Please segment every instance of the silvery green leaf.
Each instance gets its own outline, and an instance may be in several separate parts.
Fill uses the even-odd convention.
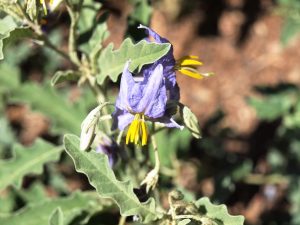
[[[20,145],[15,145],[14,151],[16,156],[9,160],[4,161],[0,160],[0,190],[3,189],[9,185],[15,185],[19,187],[21,183],[24,176],[30,174],[38,174],[42,172],[44,164],[58,160],[62,151],[62,147],[55,147],[51,144],[39,139],[30,147],[24,147]]]
[[[243,225],[244,223],[244,217],[242,216],[233,216],[228,213],[227,208],[225,205],[215,205],[210,202],[209,198],[205,197],[202,198],[195,202],[195,204],[200,211],[202,217],[206,219],[207,222],[211,224],[224,225]]]
[[[68,197],[63,197],[51,199],[41,199],[40,202],[29,204],[23,208],[12,214],[4,216],[0,216],[0,224],[7,225],[19,225],[23,224],[30,225],[44,225],[49,224],[49,217],[53,212],[55,210],[60,206],[63,216],[65,225],[70,224],[77,217],[76,223],[77,225],[84,224],[89,217],[95,213],[101,211],[106,207],[110,207],[112,205],[106,199],[105,202],[92,192],[77,192]]]
[[[59,207],[57,207],[52,213],[49,218],[49,225],[64,225],[64,219],[62,209]]]
[[[52,86],[56,85],[65,81],[75,81],[79,79],[80,75],[78,72],[72,70],[68,70],[66,71],[57,71],[53,76],[51,79],[51,84]]]
[[[6,16],[6,17],[0,20],[0,60],[4,58],[3,52],[3,48],[13,42],[17,40],[22,38],[31,37],[33,33],[32,33],[31,29],[18,27],[17,23],[14,20],[11,16]]]
[[[134,44],[130,38],[124,40],[119,49],[113,51],[113,45],[111,44],[106,47],[101,53],[98,59],[98,63],[100,72],[97,76],[97,82],[101,85],[108,76],[113,82],[117,81],[119,75],[120,75],[124,68],[125,63],[129,60],[131,60],[130,66],[129,68],[131,72],[137,69],[140,70],[144,65],[149,64],[154,62],[166,54],[169,50],[171,46],[169,43],[160,44],[154,43],[150,43],[144,40]]]
[[[197,117],[195,115],[187,106],[180,104],[180,113],[183,119],[183,121],[187,129],[191,132],[194,137],[198,139],[201,138],[201,132]]]
[[[78,23],[79,33],[82,33],[80,34],[87,32],[91,30],[95,24],[97,24],[96,16],[101,6],[101,3],[93,1],[94,0],[84,0],[83,5],[81,9],[80,17]],[[73,0],[71,1],[75,3],[73,4],[77,4],[78,0]]]
[[[133,191],[133,187],[131,181],[125,181],[127,182],[117,180],[113,171],[110,167],[108,160],[107,155],[95,152],[95,151],[86,152],[79,149],[79,138],[74,135],[67,134],[64,138],[64,143],[66,152],[68,153],[74,162],[76,171],[83,173],[88,177],[90,183],[96,190],[100,196],[100,197],[113,199],[118,206],[119,206],[121,215],[126,216],[131,216],[138,215],[142,222],[146,223],[157,219],[163,215],[160,212],[156,210],[155,205],[154,199],[152,197],[146,202],[141,203]]]

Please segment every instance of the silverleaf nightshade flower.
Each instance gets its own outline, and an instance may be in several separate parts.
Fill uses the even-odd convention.
[[[171,90],[171,95],[172,93],[172,89],[177,88],[176,85],[176,76],[175,71],[177,70],[183,74],[197,79],[201,79],[205,77],[213,75],[213,73],[201,73],[197,71],[197,66],[201,66],[203,63],[198,60],[200,59],[196,56],[185,56],[176,61],[173,54],[173,46],[171,45],[171,47],[168,53],[157,61],[156,62],[156,63],[160,63],[163,65],[164,69],[164,73],[167,80],[167,84],[166,82],[167,87]],[[153,38],[156,43],[170,43],[167,39],[162,37],[150,28],[149,28],[145,26],[141,25],[137,28],[141,29],[145,29],[147,34]]]
[[[142,146],[147,144],[148,136],[148,131],[146,121],[150,121],[164,123],[165,126],[172,127],[183,128],[176,123],[170,116],[166,116],[165,114],[168,98],[163,70],[164,69],[162,64],[157,64],[146,71],[140,71],[143,75],[142,81],[135,81],[129,69],[129,62],[127,62],[124,68],[121,79],[120,90],[116,103],[116,108],[113,114],[113,124],[112,129],[120,128],[118,129],[123,130],[129,125],[126,137],[126,144],[131,143],[137,144],[141,141]]]

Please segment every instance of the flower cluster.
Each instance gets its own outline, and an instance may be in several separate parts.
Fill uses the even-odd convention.
[[[148,132],[146,121],[156,122],[164,124],[167,127],[183,128],[174,121],[171,114],[167,113],[167,103],[171,101],[178,102],[180,97],[179,88],[176,81],[176,70],[189,76],[200,79],[210,74],[200,74],[195,67],[203,64],[194,56],[188,56],[176,61],[173,55],[173,48],[171,44],[171,47],[167,54],[151,64],[143,67],[140,73],[142,77],[133,76],[129,69],[129,60],[126,64],[123,71],[121,79],[120,90],[115,106],[117,106],[113,114],[113,124],[112,129],[118,128],[122,130],[129,126],[126,137],[126,144],[130,143],[141,144],[142,146],[147,144]],[[170,43],[168,40],[160,36],[150,28],[140,25],[138,28],[146,30],[147,34],[153,38],[156,43]]]

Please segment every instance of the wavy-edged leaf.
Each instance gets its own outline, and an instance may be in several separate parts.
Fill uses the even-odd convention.
[[[26,28],[18,28],[18,26],[15,22],[13,18],[10,16],[6,16],[6,17],[0,20],[0,59],[1,61],[4,57],[3,52],[3,47],[6,46],[12,42],[13,42],[18,39],[32,36],[32,32],[30,29]]]
[[[42,140],[38,139],[31,147],[24,147],[20,145],[16,145],[14,149],[15,153],[15,157],[9,160],[5,161],[0,161],[0,190],[8,186],[14,184],[12,185],[20,186],[22,179],[25,175],[32,174],[38,174],[42,172],[44,164],[50,162],[58,160],[62,151],[62,147],[56,147]]]
[[[80,129],[80,123],[84,118],[85,112],[78,108],[77,108],[72,104],[64,97],[57,91],[48,84],[39,85],[32,83],[28,83],[23,85],[13,93],[13,96],[10,100],[14,102],[20,102],[29,103],[31,107],[41,112],[50,118],[53,123],[56,132],[58,131],[79,133]]]
[[[31,204],[13,214],[4,217],[0,217],[0,224],[14,225],[18,225],[26,223],[26,225],[44,225],[48,224],[49,218],[53,211],[59,207],[61,208],[62,213],[64,216],[64,224],[68,224],[72,221],[77,217],[80,216],[81,220],[76,220],[76,224],[82,224],[81,222],[91,215],[104,209],[104,207],[108,207],[111,205],[105,205],[98,196],[93,193],[77,192],[69,197],[64,197],[53,199],[42,200],[38,203]]]
[[[100,73],[97,77],[97,82],[101,85],[108,76],[115,83],[120,73],[123,71],[125,63],[129,60],[131,60],[130,71],[134,71],[136,69],[140,70],[143,65],[152,63],[154,62],[166,54],[169,50],[171,46],[169,43],[159,44],[143,40],[135,44],[134,44],[130,38],[126,38],[123,42],[119,49],[113,51],[113,45],[111,44],[102,51],[98,60],[99,67]]]
[[[64,142],[66,151],[70,156],[73,160],[75,164],[76,171],[83,173],[87,176],[91,185],[96,188],[97,191],[100,196],[106,198],[111,198],[116,202],[120,209],[121,215],[126,216],[138,215],[144,223],[157,219],[161,214],[155,210],[155,204],[153,199],[149,199],[147,202],[143,203],[140,202],[137,197],[134,193],[132,184],[128,181],[124,182],[117,180],[112,170],[109,165],[107,156],[103,154],[97,153],[93,151],[87,152],[79,150],[79,139],[77,136],[68,134],[64,138]]]
[[[242,216],[233,216],[228,213],[227,208],[224,204],[220,205],[215,205],[210,202],[209,198],[205,197],[202,198],[195,202],[195,204],[201,213],[203,215],[216,224],[221,225],[243,225],[244,223],[244,217]]]

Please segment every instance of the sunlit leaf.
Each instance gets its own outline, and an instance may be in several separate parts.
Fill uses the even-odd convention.
[[[64,217],[64,224],[68,224],[80,215],[80,219],[77,219],[77,224],[79,225],[84,220],[91,215],[102,210],[105,207],[110,205],[105,206],[102,202],[96,195],[92,193],[77,192],[69,197],[64,197],[53,199],[46,199],[48,200],[41,199],[39,203],[30,204],[22,209],[10,215],[3,217],[0,216],[0,224],[15,225],[25,224],[28,225],[44,225],[48,224],[50,215],[60,206],[62,213]]]
[[[209,198],[205,197],[199,199],[195,204],[198,208],[201,214],[202,215],[209,219],[212,223],[210,224],[227,225],[243,225],[244,223],[244,217],[242,216],[233,216],[228,213],[227,208],[225,205],[215,205],[210,202]]]
[[[160,213],[156,211],[155,206],[153,199],[149,199],[147,202],[143,203],[140,202],[135,194],[134,195],[132,184],[128,181],[124,182],[117,180],[112,170],[109,165],[107,156],[103,154],[97,153],[94,151],[87,152],[79,150],[79,138],[74,135],[65,135],[64,142],[66,151],[71,157],[75,163],[75,167],[77,171],[85,174],[89,179],[90,184],[95,187],[99,195],[106,198],[112,198],[116,202],[120,209],[121,214],[124,216],[129,216],[138,215],[143,222],[148,222],[157,219],[160,215]]]
[[[98,61],[100,73],[97,77],[98,84],[102,84],[108,76],[112,81],[116,82],[118,77],[123,70],[125,63],[129,60],[131,60],[130,67],[130,71],[134,71],[136,69],[140,70],[143,65],[152,63],[160,58],[166,54],[170,50],[171,45],[167,43],[165,44],[150,43],[144,40],[135,44],[130,40],[132,39],[126,38],[118,50],[113,50],[113,45],[111,44],[104,49],[101,53]]]

